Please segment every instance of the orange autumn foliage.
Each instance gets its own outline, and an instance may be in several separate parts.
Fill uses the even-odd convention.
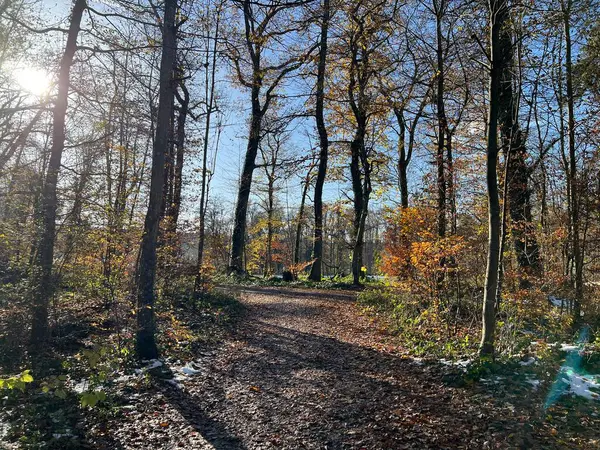
[[[387,225],[384,237],[384,247],[380,268],[382,272],[389,276],[397,278],[400,284],[405,284],[413,292],[417,291],[430,293],[434,290],[441,273],[458,273],[461,269],[462,257],[469,248],[467,240],[458,235],[439,238],[436,233],[435,211],[431,208],[417,207],[411,207],[403,209],[389,210],[386,216]]]

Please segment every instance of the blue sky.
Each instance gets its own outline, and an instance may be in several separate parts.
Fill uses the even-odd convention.
[[[41,0],[41,5],[43,9],[50,17],[55,18],[62,18],[66,17],[66,11],[68,11],[72,2],[67,0]]]
[[[227,209],[231,208],[232,213],[235,205],[240,168],[245,155],[247,140],[247,120],[249,116],[249,92],[238,89],[230,83],[223,73],[219,78],[220,89],[227,95],[230,104],[225,119],[225,127],[221,137],[216,169],[211,186],[211,198],[218,201]],[[313,146],[317,146],[317,140],[313,128],[315,122],[311,119],[307,119],[296,131],[290,140],[291,154],[305,154],[311,149],[305,133],[310,132]],[[41,7],[46,20],[50,24],[54,24],[66,18],[71,8],[72,0],[41,0]],[[282,183],[282,188],[279,192],[280,205],[287,205],[293,208],[299,204],[301,192],[301,183],[304,173],[299,174]],[[197,194],[197,182],[184,193],[184,208],[187,212],[186,217],[192,219],[197,209],[195,198]],[[331,181],[326,183],[324,190],[324,201],[333,201],[343,197],[341,192],[344,187],[342,183]],[[190,175],[194,169],[201,167],[201,155],[188,160]],[[254,188],[262,171],[259,169],[255,171]],[[308,195],[312,199],[312,188]],[[306,205],[311,208],[312,204]]]

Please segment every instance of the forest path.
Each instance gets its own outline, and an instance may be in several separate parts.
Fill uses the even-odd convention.
[[[267,288],[235,288],[246,310],[234,334],[217,349],[199,357],[193,363],[200,370],[192,376],[178,377],[177,383],[163,383],[158,394],[144,399],[129,422],[119,424],[119,444],[124,448],[172,448],[229,450],[244,449],[414,449],[501,448],[491,444],[502,440],[520,424],[493,405],[488,396],[478,395],[474,386],[464,389],[450,387],[443,383],[441,366],[420,364],[395,352],[385,350],[387,337],[355,306],[355,292]]]
[[[210,422],[200,431],[214,448],[231,449],[303,448],[322,449],[481,448],[487,439],[481,405],[475,408],[465,405],[465,396],[442,384],[440,373],[434,369],[380,349],[385,338],[368,319],[360,314],[355,304],[355,293],[350,292],[268,288],[240,288],[238,293],[247,310],[234,339],[226,343],[212,362],[206,378],[188,388],[197,395]]]

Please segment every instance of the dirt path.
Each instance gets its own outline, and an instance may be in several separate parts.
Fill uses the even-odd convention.
[[[201,355],[196,362],[202,371],[181,381],[179,388],[167,383],[152,401],[142,398],[116,433],[115,446],[123,448],[308,449],[501,448],[497,445],[510,431],[496,408],[493,418],[487,412],[492,410],[485,397],[471,394],[467,397],[464,390],[445,386],[438,367],[423,365],[380,349],[383,335],[356,310],[352,293],[257,288],[243,291],[239,294],[248,311],[235,335],[213,354]]]

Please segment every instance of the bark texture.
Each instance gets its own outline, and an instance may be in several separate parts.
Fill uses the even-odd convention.
[[[157,245],[163,197],[165,166],[165,154],[169,145],[169,140],[175,88],[174,83],[174,67],[176,55],[176,34],[175,19],[177,7],[177,0],[165,0],[164,9],[162,53],[160,70],[159,91],[159,100],[155,138],[153,148],[152,170],[148,209],[145,220],[139,259],[137,287],[137,320],[136,349],[138,357],[142,359],[152,359],[158,357],[158,351],[155,339],[155,319],[154,314],[155,294],[154,290],[157,258]]]
[[[496,302],[500,253],[500,236],[501,230],[500,207],[497,174],[498,152],[498,124],[500,100],[500,88],[502,72],[506,64],[508,49],[503,46],[500,37],[501,30],[506,26],[508,15],[508,0],[490,0],[489,4],[490,50],[490,63],[487,136],[487,152],[486,179],[488,198],[489,229],[488,240],[488,252],[484,295],[482,337],[480,345],[480,356],[493,356],[496,320]]]
[[[525,287],[529,285],[528,276],[541,276],[541,265],[539,247],[535,236],[531,210],[531,190],[529,186],[530,169],[527,161],[528,157],[524,133],[519,124],[519,90],[514,88],[518,81],[515,73],[514,58],[513,29],[507,25],[500,32],[500,44],[502,48],[506,49],[507,59],[502,75],[500,93],[499,123],[506,160],[511,162],[507,167],[505,181],[507,185],[507,196],[505,200],[509,206],[508,211],[510,215],[510,230],[519,267],[523,272],[521,279],[521,285]]]
[[[323,273],[323,205],[322,198],[327,169],[329,140],[324,117],[325,79],[326,66],[328,46],[328,32],[330,17],[330,0],[323,0],[323,13],[321,25],[321,30],[318,71],[317,75],[316,104],[315,116],[319,139],[320,149],[318,170],[315,184],[314,205],[314,213],[315,225],[314,229],[313,256],[314,261],[311,268],[309,279],[313,281],[321,281]]]

